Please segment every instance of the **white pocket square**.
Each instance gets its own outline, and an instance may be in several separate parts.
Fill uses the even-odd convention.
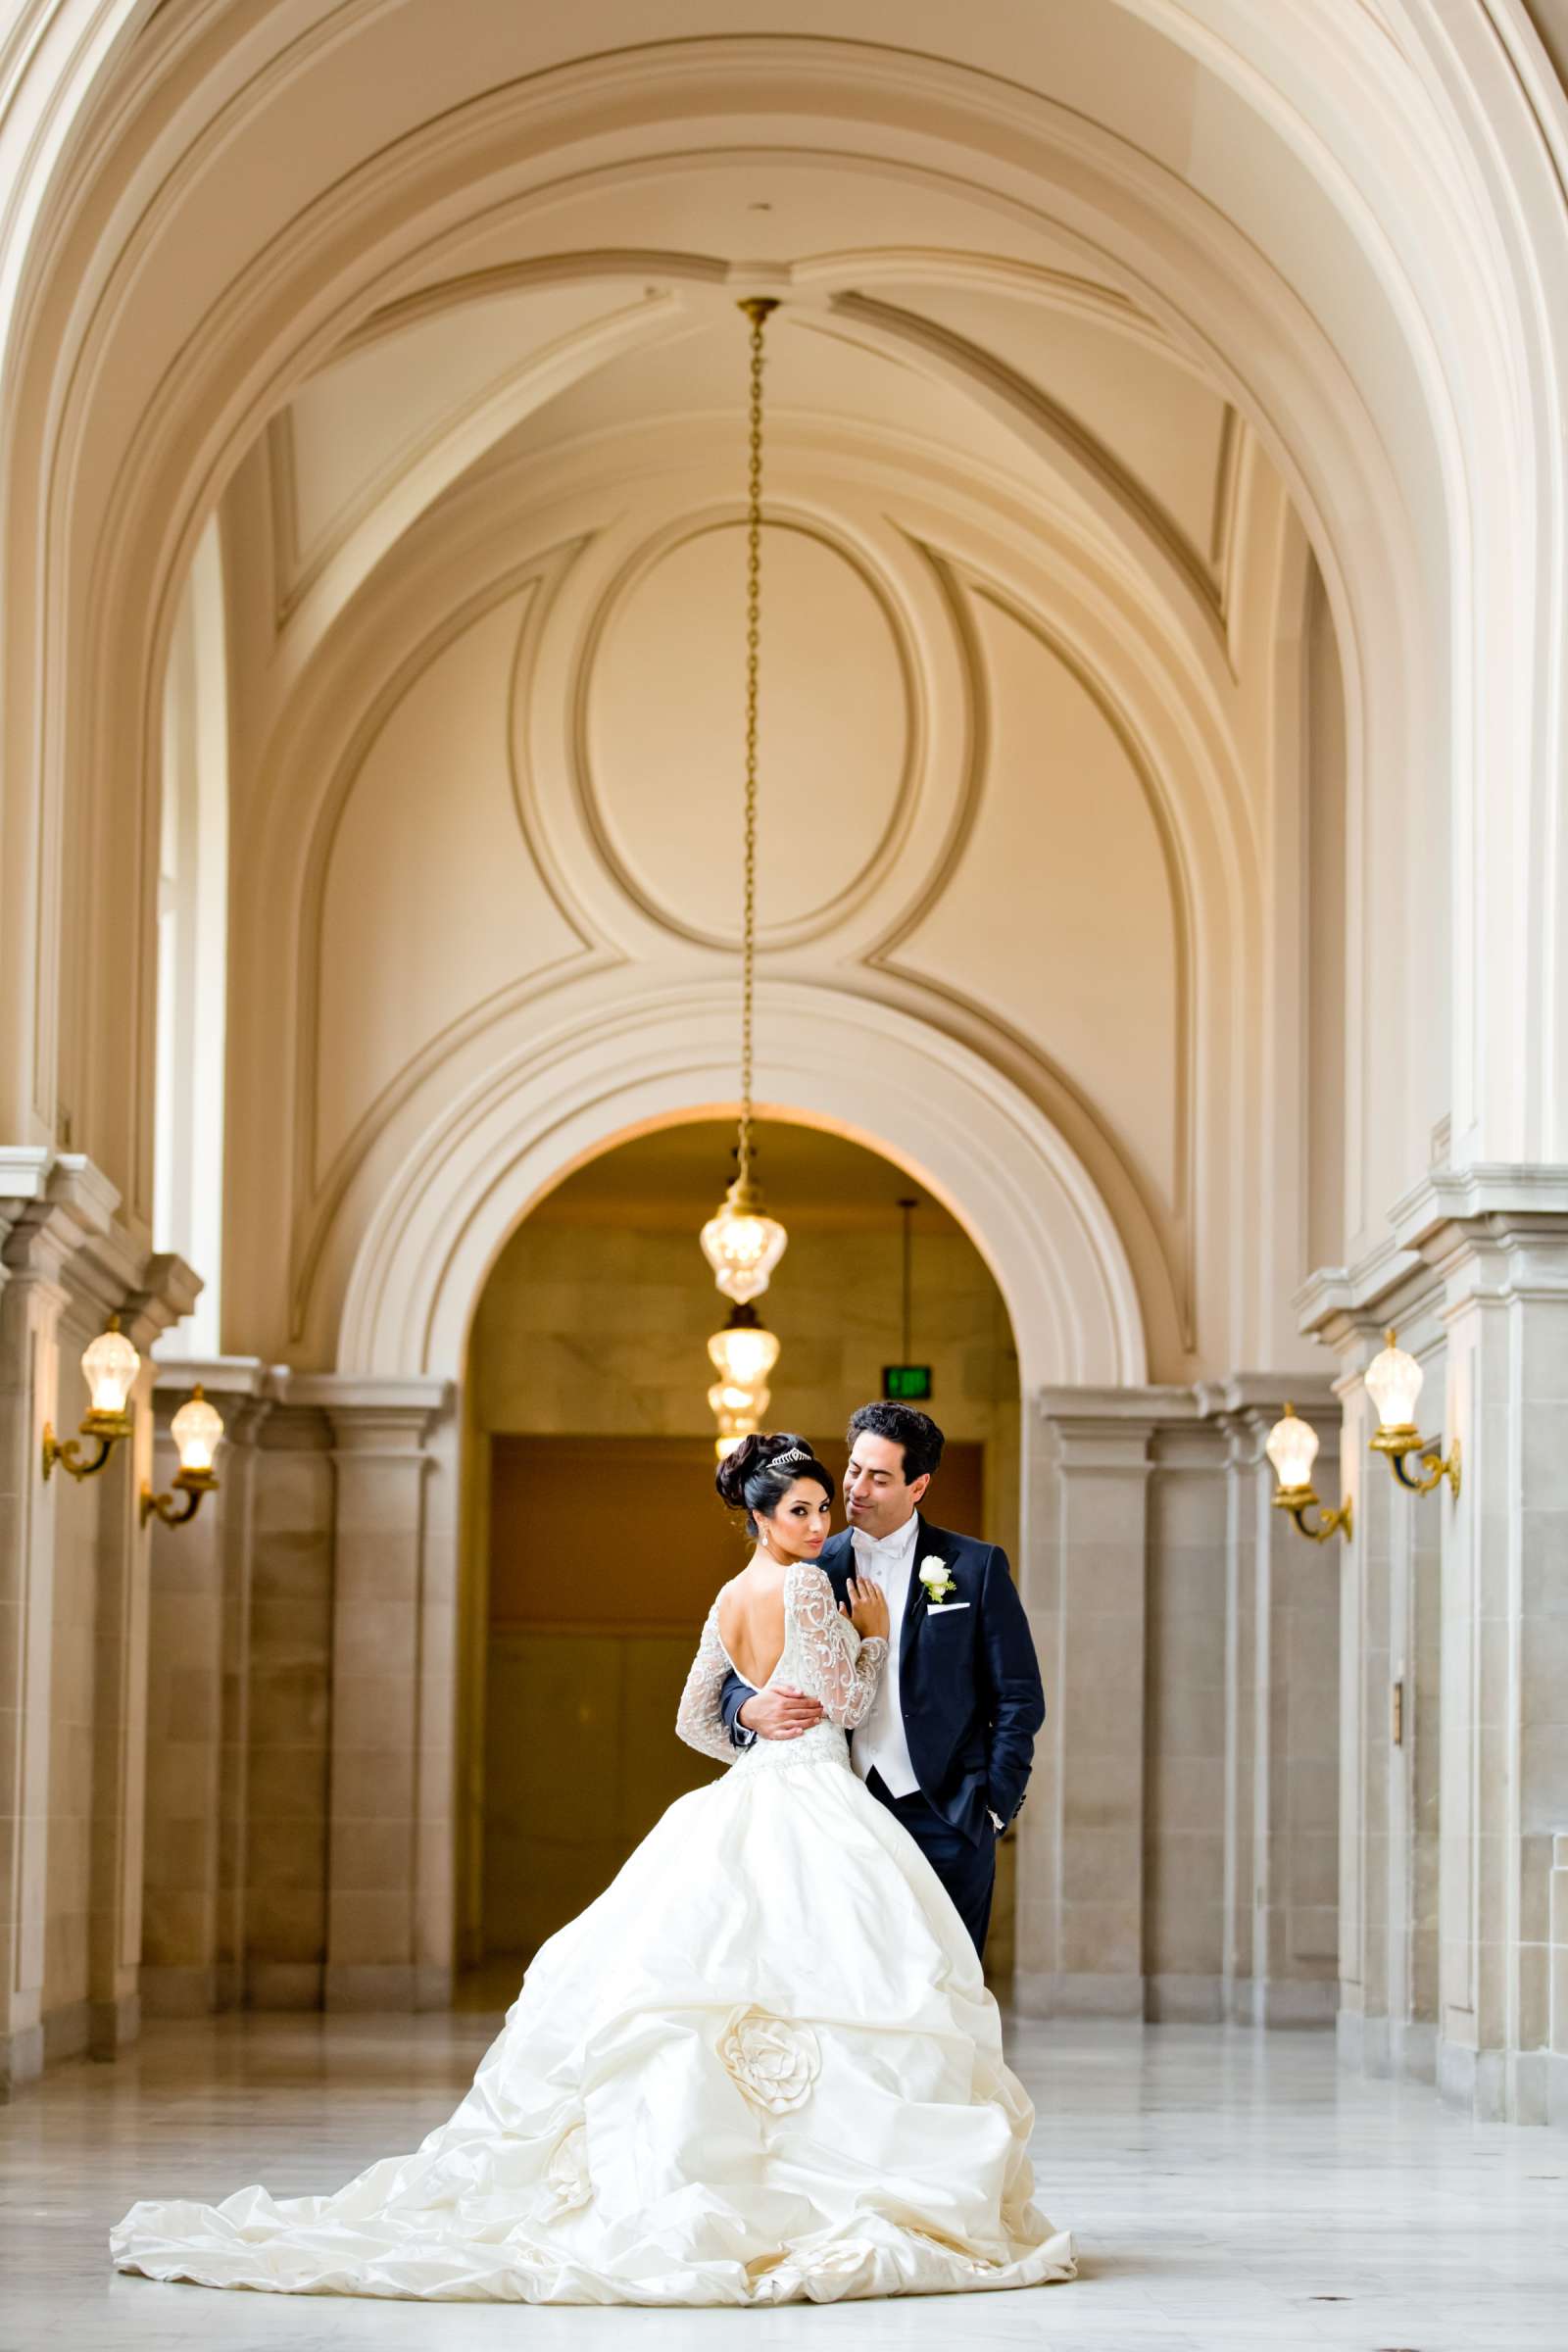
[[[927,1614],[932,1615],[937,1614],[952,1613],[969,1608],[971,1604],[966,1601],[955,1601],[929,1604]]]

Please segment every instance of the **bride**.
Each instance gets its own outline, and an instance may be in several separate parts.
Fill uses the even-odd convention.
[[[887,1653],[887,1600],[872,1582],[851,1584],[852,1623],[814,1561],[829,1532],[833,1480],[800,1438],[752,1436],[719,1467],[719,1494],[745,1512],[757,1554],[711,1605],[678,1711],[680,1737],[731,1767],[719,1781],[677,1799],[596,1902],[542,1946],[463,2104],[411,2155],[381,2159],[333,2195],[279,2199],[251,2186],[215,2205],[138,2202],[110,2235],[116,2265],[151,2278],[283,2292],[527,2302],[742,2305],[1022,2286],[1073,2277],[1070,2243],[1031,2204],[1030,2101],[1003,2059],[999,2015],[958,1912],[910,1836],[849,1768],[847,1736],[869,1708]],[[761,1740],[737,1754],[722,1725],[718,1694],[733,1666],[759,1687],[776,1678],[820,1700],[824,1719],[796,1739]]]

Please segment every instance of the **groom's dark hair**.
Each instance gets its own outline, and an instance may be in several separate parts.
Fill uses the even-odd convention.
[[[934,1474],[940,1464],[945,1443],[943,1431],[930,1417],[914,1408],[898,1402],[877,1400],[861,1405],[850,1419],[847,1442],[852,1446],[859,1434],[872,1434],[897,1444],[903,1448],[905,1481],[907,1486],[923,1476]]]

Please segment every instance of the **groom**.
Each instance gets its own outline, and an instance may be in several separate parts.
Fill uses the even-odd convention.
[[[889,1600],[890,1653],[871,1711],[852,1737],[851,1761],[867,1788],[912,1835],[942,1880],[982,1958],[994,1892],[996,1842],[1022,1803],[1045,1703],[1029,1624],[1000,1548],[928,1524],[918,1507],[942,1456],[944,1434],[926,1414],[896,1402],[871,1402],[852,1415],[845,1488],[849,1529],[829,1541],[818,1559],[843,1609],[851,1576],[880,1584]],[[732,1670],[721,1692],[722,1717],[735,1744],[796,1737],[821,1719],[821,1703],[780,1685],[758,1692]]]

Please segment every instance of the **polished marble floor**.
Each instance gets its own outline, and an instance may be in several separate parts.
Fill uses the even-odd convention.
[[[410,2147],[455,2104],[497,2019],[463,2012],[409,2020],[260,2016],[149,2027],[139,2047],[117,2065],[63,2067],[0,2112],[0,2352],[264,2352],[373,2345],[380,2352],[461,2352],[524,2345],[528,2352],[720,2352],[810,2346],[895,2352],[1021,2346],[1058,2352],[1563,2352],[1568,2345],[1568,2134],[1474,2126],[1442,2108],[1428,2089],[1342,2077],[1327,2035],[1019,2021],[1008,2045],[1040,2110],[1035,2151],[1042,2206],[1076,2235],[1083,2275],[1077,2282],[1019,2293],[743,2313],[475,2308],[224,2294],[113,2275],[104,2252],[106,2229],[138,2194],[214,2197],[257,2179],[283,2192],[329,2189],[376,2155]]]

